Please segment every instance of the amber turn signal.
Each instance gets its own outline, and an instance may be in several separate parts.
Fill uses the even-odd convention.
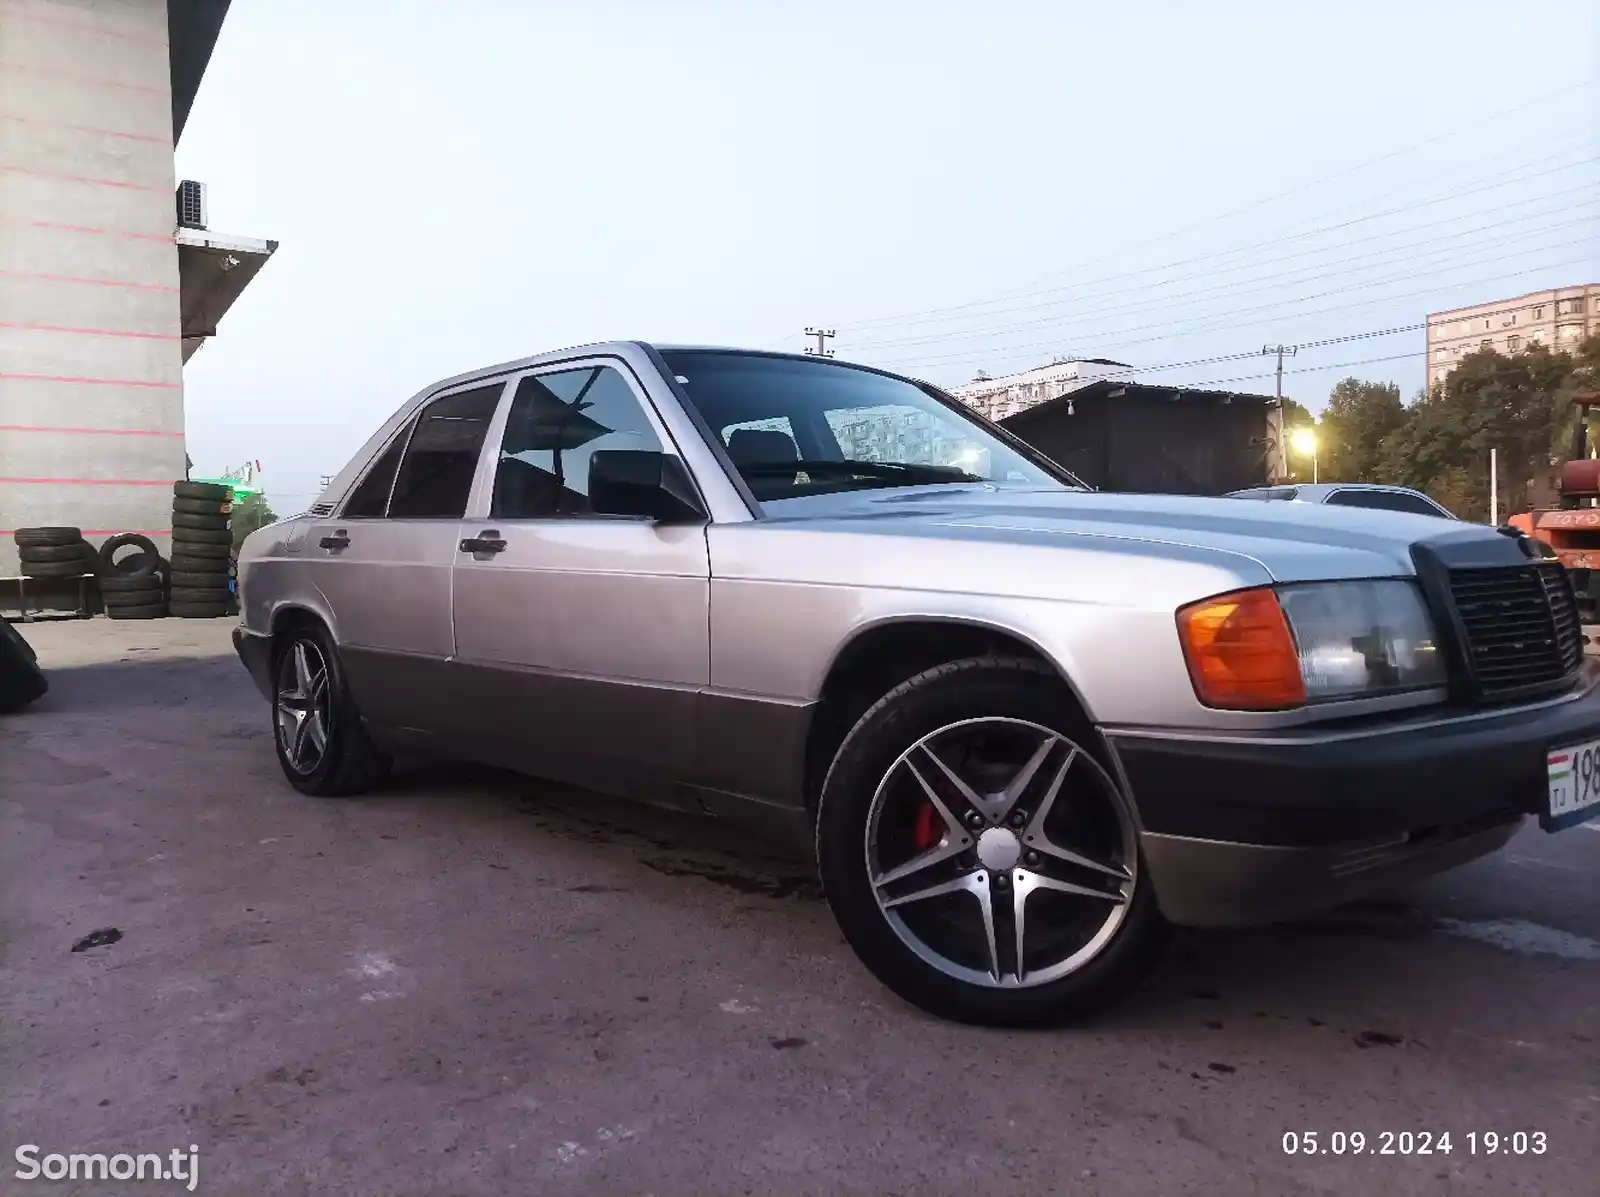
[[[1279,710],[1304,705],[1307,696],[1295,642],[1275,592],[1270,587],[1232,592],[1185,606],[1177,612],[1178,631],[1195,691],[1201,702],[1213,708],[1244,710]]]

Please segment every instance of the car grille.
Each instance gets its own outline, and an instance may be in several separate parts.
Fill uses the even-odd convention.
[[[1562,566],[1555,563],[1507,568],[1456,569],[1450,573],[1451,594],[1466,635],[1466,649],[1481,697],[1487,700],[1513,696],[1527,689],[1561,680],[1575,671],[1582,662],[1583,641],[1572,589]]]

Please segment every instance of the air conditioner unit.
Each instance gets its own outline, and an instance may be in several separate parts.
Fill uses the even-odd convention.
[[[207,229],[206,197],[204,184],[193,180],[181,180],[176,193],[176,203],[177,225],[181,228],[188,228],[202,230]]]

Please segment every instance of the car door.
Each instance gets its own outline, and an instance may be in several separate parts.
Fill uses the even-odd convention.
[[[477,504],[483,515],[465,523],[453,575],[457,691],[469,697],[459,708],[485,757],[602,790],[631,784],[640,777],[685,780],[694,762],[696,696],[709,682],[709,565],[705,528],[698,525],[659,525],[647,519],[596,515],[588,502],[588,461],[600,449],[676,451],[668,432],[626,364],[617,359],[591,359],[545,367],[514,379],[505,405],[499,447],[486,465],[494,474]]]
[[[450,588],[461,528],[486,438],[506,381],[501,379],[452,390],[432,398],[383,450],[343,504],[337,517],[318,522],[309,531],[303,552],[311,568],[311,578],[328,606],[344,669],[357,705],[375,725],[430,730],[438,705],[433,699],[454,649]]]

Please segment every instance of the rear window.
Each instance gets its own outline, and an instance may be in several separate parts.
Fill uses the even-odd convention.
[[[1296,487],[1276,487],[1255,489],[1232,492],[1226,497],[1231,497],[1258,500],[1293,500],[1299,491]]]
[[[1445,511],[1429,500],[1421,496],[1399,491],[1369,490],[1345,490],[1332,493],[1326,501],[1330,505],[1347,506],[1396,511],[1442,518],[1452,518]]]

